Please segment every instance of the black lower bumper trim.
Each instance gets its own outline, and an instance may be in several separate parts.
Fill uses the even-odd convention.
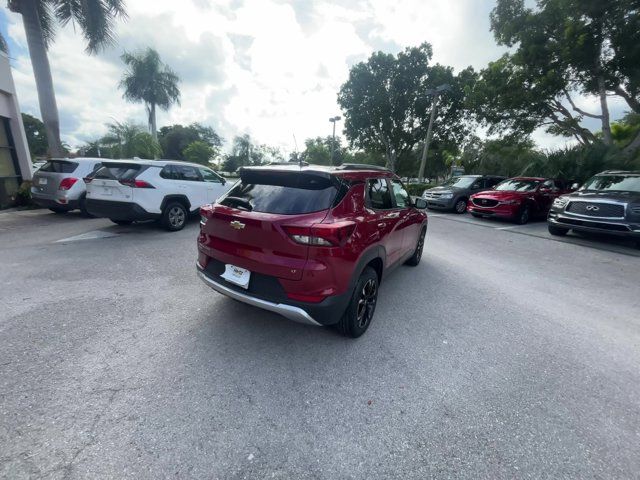
[[[220,276],[224,268],[223,263],[211,258],[205,270],[199,269],[200,273],[212,281],[228,289],[243,295],[248,295],[259,300],[275,304],[283,304],[303,310],[318,323],[322,325],[331,325],[337,323],[345,312],[351,298],[351,292],[330,296],[318,303],[299,302],[288,298],[277,278],[252,273],[249,288],[245,289],[224,280]]]
[[[138,204],[131,202],[122,202],[92,199],[86,198],[86,207],[88,212],[96,217],[109,218],[115,220],[128,221],[143,220],[147,220],[160,218],[160,214],[156,214],[148,212]]]

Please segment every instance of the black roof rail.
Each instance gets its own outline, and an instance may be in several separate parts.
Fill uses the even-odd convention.
[[[388,168],[380,166],[374,165],[365,164],[345,163],[335,168],[338,170],[369,170],[386,171],[390,171]]]

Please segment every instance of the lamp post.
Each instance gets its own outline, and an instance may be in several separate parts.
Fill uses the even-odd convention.
[[[418,177],[420,182],[424,182],[424,173],[426,165],[426,161],[432,136],[432,130],[439,99],[441,93],[451,90],[451,86],[447,84],[443,84],[434,89],[427,90],[425,94],[433,96],[431,112],[425,143],[422,154]]]
[[[330,122],[333,123],[332,145],[331,152],[331,164],[334,165],[335,163],[334,157],[335,153],[335,138],[336,126],[336,122],[341,120],[341,116],[336,116],[329,119]]]

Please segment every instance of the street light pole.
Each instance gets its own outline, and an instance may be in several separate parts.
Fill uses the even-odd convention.
[[[333,123],[332,145],[331,152],[331,164],[334,165],[335,163],[335,158],[334,160],[335,152],[335,138],[336,126],[336,122],[341,120],[341,116],[336,116],[329,119],[330,122]]]
[[[425,143],[422,154],[418,177],[420,182],[424,182],[424,173],[426,166],[426,161],[432,136],[433,125],[437,108],[439,102],[440,94],[451,89],[451,87],[447,84],[443,84],[432,90],[428,90],[426,93],[434,96],[432,103],[430,118]]]

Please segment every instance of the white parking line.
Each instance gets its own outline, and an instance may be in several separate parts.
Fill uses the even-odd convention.
[[[56,241],[55,243],[61,243],[97,239],[115,237],[119,236],[119,234],[115,233],[96,230],[97,231],[92,231],[70,237],[64,238]]]

